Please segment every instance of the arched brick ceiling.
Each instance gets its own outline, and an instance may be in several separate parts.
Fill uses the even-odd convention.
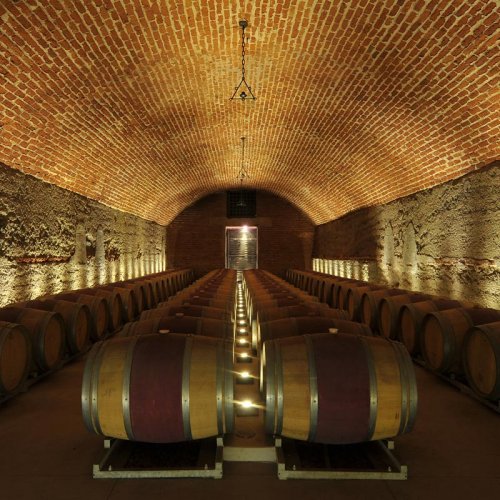
[[[165,224],[189,204],[209,192],[237,186],[241,135],[248,137],[249,187],[267,189],[295,203],[318,224],[360,207],[386,202],[461,175],[499,157],[499,5],[493,0],[398,0],[290,1],[158,0],[0,0],[0,162],[122,210]],[[240,33],[239,19],[248,18],[247,77],[258,99],[255,103],[228,100],[240,77]]]

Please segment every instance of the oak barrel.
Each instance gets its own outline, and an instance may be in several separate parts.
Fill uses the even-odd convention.
[[[232,353],[223,340],[185,335],[170,334],[160,335],[154,334],[124,338],[116,338],[95,344],[88,357],[84,371],[82,389],[82,411],[85,424],[89,431],[109,437],[137,441],[157,443],[170,443],[210,437],[233,431],[233,394]]]
[[[482,397],[493,400],[500,400],[500,321],[482,325],[471,328],[467,333],[464,339],[463,354],[463,365],[465,374],[470,386]]]
[[[295,317],[275,320],[259,323],[258,328],[258,342],[261,346],[267,340],[271,340],[280,338],[307,334],[328,332],[332,328],[338,329],[344,333],[348,333],[371,336],[373,331],[365,324],[335,318],[321,317],[309,317]]]
[[[14,393],[20,388],[26,379],[29,373],[31,365],[31,343],[29,333],[23,325],[0,321],[0,396]]]
[[[27,330],[30,337],[32,349],[32,359],[36,370],[43,371],[47,371],[56,367],[63,358],[65,346],[65,328],[63,320],[59,313],[52,312],[36,309],[10,306],[0,309],[0,320],[23,325]]]
[[[410,354],[415,355],[420,352],[420,339],[423,322],[426,314],[430,312],[449,309],[459,308],[463,305],[458,301],[447,299],[436,299],[413,303],[403,304],[400,310],[398,319],[399,325],[399,339],[406,347]]]
[[[463,373],[462,362],[462,347],[465,334],[471,327],[493,322],[500,321],[500,311],[487,308],[459,308],[428,313],[424,320],[421,338],[421,352],[429,368],[440,373],[454,373],[459,374]]]
[[[414,294],[403,294],[390,297],[383,297],[379,303],[378,318],[379,331],[380,335],[387,338],[396,339],[399,337],[399,323],[398,321],[400,309],[402,305],[410,303],[417,303],[427,300],[430,296],[419,293]]]
[[[89,288],[85,289],[75,290],[73,293],[104,298],[107,302],[109,314],[109,327],[110,331],[117,331],[123,323],[124,318],[126,317],[126,313],[121,296],[117,291],[98,288]]]
[[[417,389],[412,361],[403,345],[388,339],[340,334],[314,334],[265,342],[263,354],[266,408],[266,432],[300,440],[332,444],[346,444],[389,438],[411,431],[415,420],[417,403]]]
[[[95,341],[100,340],[106,335],[110,327],[110,314],[107,302],[104,297],[92,296],[77,292],[73,293],[67,293],[59,294],[54,297],[58,300],[73,302],[84,304],[88,307],[93,321],[93,327],[91,330],[91,339]]]
[[[407,294],[407,290],[388,288],[386,289],[382,289],[367,291],[362,294],[360,308],[360,321],[367,324],[376,331],[378,328],[378,308],[381,298],[398,295]]]
[[[167,317],[155,318],[138,321],[125,324],[119,336],[134,336],[159,332],[164,331],[175,333],[186,333],[219,338],[232,339],[233,335],[233,324],[218,319],[183,316],[169,316]]]
[[[84,304],[71,302],[63,300],[48,299],[42,300],[34,300],[17,303],[16,306],[55,312],[60,314],[63,320],[66,334],[66,347],[71,354],[77,354],[83,352],[88,345],[94,325],[90,313],[89,308]]]
[[[216,319],[227,321],[231,321],[231,315],[226,310],[207,306],[182,305],[180,306],[175,306],[161,307],[142,312],[140,318],[141,320],[146,319],[156,318],[170,316],[183,316],[200,317]]]

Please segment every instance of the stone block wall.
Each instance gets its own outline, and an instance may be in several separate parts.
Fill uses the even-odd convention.
[[[163,270],[166,264],[165,227],[129,214],[115,210],[84,197],[13,170],[0,163],[0,306],[16,301],[31,299],[42,295],[130,278]]]
[[[489,307],[500,308],[500,162],[495,162],[487,167],[458,179],[381,206],[366,208],[350,213],[343,217],[317,227],[314,250],[314,268],[338,275],[387,284],[471,301]]]

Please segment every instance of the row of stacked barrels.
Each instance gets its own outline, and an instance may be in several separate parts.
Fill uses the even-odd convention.
[[[212,271],[168,299],[157,304],[156,308],[141,312],[138,321],[127,322],[114,338],[96,343],[89,354],[84,371],[82,390],[82,409],[85,425],[89,431],[112,438],[158,443],[170,443],[205,438],[232,432],[234,423],[233,396],[233,322],[236,304],[236,274],[234,270],[223,269]]]
[[[261,269],[244,272],[244,286],[249,318],[253,326],[253,343],[261,355],[260,389],[265,401],[266,413],[265,419],[267,432],[295,439],[334,444],[346,444],[388,438],[410,431],[414,424],[417,402],[415,376],[410,356],[402,344],[393,340],[373,336],[370,327],[350,319],[347,311],[330,307],[306,290],[302,290]]]
[[[25,389],[28,377],[35,381],[39,376],[61,367],[65,360],[86,351],[91,344],[114,334],[126,321],[130,321],[143,311],[155,306],[191,283],[194,277],[191,269],[180,269],[157,273],[134,279],[112,283],[95,287],[68,291],[31,300],[14,303],[0,309],[0,398],[9,397]]]
[[[286,279],[302,290],[312,294],[325,304],[347,311],[350,319],[359,321],[371,327],[373,331],[383,337],[400,340],[414,358],[422,359],[426,366],[434,372],[467,382],[477,395],[488,400],[496,401],[500,400],[500,310],[480,307],[471,303],[372,283],[314,272],[291,269],[287,271]]]

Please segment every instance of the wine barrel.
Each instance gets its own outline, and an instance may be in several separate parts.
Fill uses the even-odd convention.
[[[407,290],[388,288],[387,289],[383,289],[368,291],[363,293],[361,298],[360,315],[360,320],[364,323],[368,324],[373,330],[378,330],[378,309],[381,298],[398,295],[407,294]]]
[[[421,302],[404,304],[401,307],[398,320],[399,324],[399,339],[406,347],[410,354],[415,355],[420,352],[420,339],[423,321],[425,316],[428,312],[457,308],[463,307],[461,302],[449,299],[437,299],[433,300],[426,300]]]
[[[88,307],[93,321],[93,327],[91,330],[91,340],[96,341],[100,340],[108,333],[110,326],[110,313],[106,299],[102,297],[88,295],[77,292],[75,293],[63,293],[50,297],[55,299],[84,304]]]
[[[98,288],[104,290],[111,291],[117,293],[121,297],[122,305],[122,321],[126,322],[131,321],[138,315],[138,305],[137,298],[135,292],[132,288],[128,287],[118,286],[113,284],[109,285],[104,285]]]
[[[252,348],[257,349],[260,341],[259,330],[260,323],[264,323],[270,321],[295,317],[321,317],[334,318],[344,320],[349,320],[347,312],[337,309],[332,309],[325,305],[318,307],[313,307],[306,305],[299,305],[297,306],[292,306],[279,308],[265,309],[258,312],[256,319],[252,321]]]
[[[82,387],[82,411],[85,424],[88,430],[108,437],[152,443],[170,443],[210,437],[233,431],[233,396],[232,353],[222,340],[184,335],[169,334],[161,335],[154,334],[136,337],[116,338],[95,344],[89,355],[85,366]]]
[[[72,293],[89,296],[100,297],[105,299],[108,306],[109,316],[109,327],[110,331],[117,331],[123,323],[123,318],[126,317],[126,313],[121,296],[117,291],[111,290],[106,290],[99,288],[89,288],[87,289],[82,289],[76,290]]]
[[[333,328],[338,329],[343,333],[347,333],[371,336],[373,331],[365,324],[335,318],[321,317],[309,317],[295,317],[275,320],[259,323],[257,331],[258,340],[258,344],[262,345],[265,341],[280,338],[316,333],[325,333]]]
[[[130,295],[133,297],[130,306],[133,316],[133,317],[137,317],[142,311],[148,308],[147,299],[147,293],[143,284],[126,281],[121,281],[110,284],[117,288],[124,289],[128,289],[134,292]]]
[[[18,307],[23,307],[55,312],[60,314],[63,320],[66,334],[66,346],[71,354],[77,354],[83,352],[88,346],[94,327],[91,315],[88,307],[84,304],[71,302],[63,300],[47,299],[42,300],[35,300],[20,302],[14,305]]]
[[[486,308],[459,308],[428,313],[424,320],[421,338],[421,352],[429,368],[440,373],[449,373],[462,374],[462,346],[464,337],[467,331],[474,326],[500,321],[500,311]]]
[[[159,332],[164,331],[175,333],[186,333],[218,338],[232,339],[234,331],[231,323],[215,319],[184,316],[170,316],[168,317],[148,319],[125,324],[119,335],[122,336],[134,336]]]
[[[162,307],[141,312],[140,320],[172,316],[184,316],[199,317],[217,319],[225,321],[231,321],[231,316],[226,310],[217,308],[201,306],[188,305],[184,306],[174,306]]]
[[[361,300],[363,293],[387,288],[381,285],[366,285],[364,286],[352,287],[347,289],[345,293],[346,298],[345,299],[344,309],[348,311],[350,320],[357,321],[360,319],[361,315]]]
[[[410,303],[416,303],[428,300],[430,296],[419,293],[414,294],[405,294],[382,298],[379,305],[379,315],[378,322],[380,335],[387,338],[395,339],[399,338],[399,323],[398,321],[400,309],[402,305]]]
[[[28,330],[23,325],[0,321],[0,396],[3,396],[15,393],[24,383],[29,373],[31,365],[32,348]]]
[[[60,363],[64,354],[65,344],[65,328],[63,320],[59,313],[52,312],[36,309],[10,306],[0,309],[0,320],[12,323],[20,324],[26,327],[30,337],[32,349],[32,357],[35,370],[46,371],[53,369]]]
[[[368,282],[362,281],[354,280],[352,281],[348,281],[340,282],[335,285],[335,289],[337,308],[342,309],[347,309],[347,299],[349,291],[357,288],[361,288],[369,286]]]
[[[300,440],[330,444],[345,444],[390,438],[411,431],[415,420],[417,403],[417,391],[414,371],[411,359],[403,345],[388,339],[341,334],[314,334],[269,341],[264,344],[264,370],[266,409],[266,432]]]
[[[479,396],[495,401],[500,399],[500,321],[482,325],[471,328],[467,333],[464,339],[463,352],[463,364],[464,370],[468,383]]]

